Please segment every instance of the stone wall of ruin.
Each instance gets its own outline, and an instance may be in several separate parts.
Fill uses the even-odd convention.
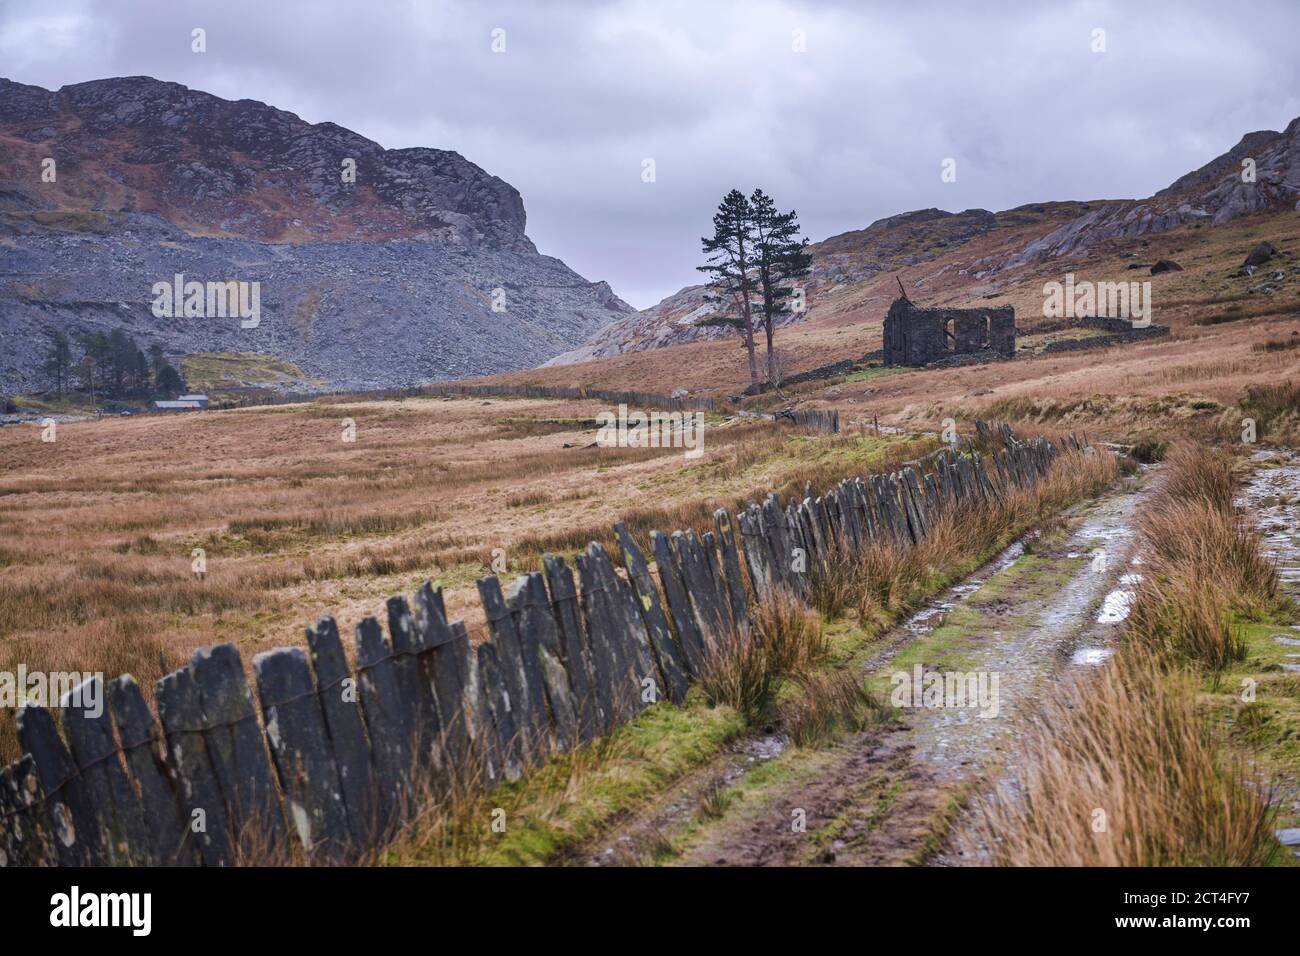
[[[931,309],[918,307],[901,296],[891,306],[884,323],[883,356],[886,365],[923,366],[960,356],[989,352],[989,358],[1010,358],[1014,356],[1015,342],[1014,310],[1011,306],[969,309]]]

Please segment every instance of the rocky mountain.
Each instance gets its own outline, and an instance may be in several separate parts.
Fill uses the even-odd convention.
[[[1029,245],[1005,264],[1010,268],[1060,257],[1071,257],[1106,239],[1162,232],[1189,223],[1204,222],[1217,226],[1247,214],[1271,209],[1290,208],[1300,210],[1300,118],[1294,119],[1283,132],[1259,131],[1247,134],[1234,148],[1200,168],[1185,175],[1148,199],[1107,203],[1055,229]],[[1254,182],[1244,180],[1242,160],[1254,159]]]
[[[570,347],[632,310],[603,282],[589,282],[556,259],[541,255],[526,236],[524,203],[516,189],[453,152],[428,148],[388,149],[332,123],[309,124],[293,114],[250,100],[231,101],[143,76],[75,84],[56,91],[0,80],[0,391],[27,391],[43,386],[39,368],[52,327],[75,333],[123,327],[143,347],[156,341],[172,356],[206,352],[263,353],[294,364],[318,387],[392,387],[527,367]],[[187,281],[258,283],[261,320],[253,326],[228,317],[157,317],[154,286],[179,274]]]
[[[840,289],[868,281],[876,275],[946,256],[978,239],[983,247],[963,273],[979,281],[1057,259],[1071,261],[1107,239],[1157,233],[1189,223],[1221,224],[1257,211],[1300,208],[1300,117],[1281,131],[1260,131],[1247,134],[1234,148],[1144,200],[1042,203],[997,213],[976,209],[954,214],[936,209],[920,210],[882,219],[861,230],[850,231],[811,245],[813,272],[805,286],[811,311],[787,321],[799,321],[817,312],[817,302]],[[689,286],[648,309],[623,317],[571,350],[552,359],[547,365],[561,365],[675,344],[735,336],[734,329],[701,323],[716,312],[708,287]],[[1243,160],[1254,159],[1255,182],[1243,181]]]

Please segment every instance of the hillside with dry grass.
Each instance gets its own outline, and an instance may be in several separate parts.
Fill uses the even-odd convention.
[[[385,598],[430,579],[446,588],[449,613],[482,627],[474,580],[497,569],[518,573],[535,568],[542,552],[573,553],[592,540],[612,542],[612,522],[623,519],[635,532],[707,524],[718,505],[734,506],[773,490],[792,496],[810,479],[819,485],[854,473],[888,467],[933,447],[930,439],[812,434],[717,415],[707,426],[707,457],[697,462],[671,450],[595,447],[597,402],[412,399],[400,401],[330,401],[218,412],[202,416],[114,419],[58,425],[57,441],[42,443],[37,426],[0,429],[0,644],[6,661],[58,669],[133,673],[148,685],[199,647],[232,639],[249,655],[284,643],[328,611],[347,629],[382,608]],[[196,548],[207,566],[202,578],[192,572]],[[343,440],[348,421],[355,427],[355,441]]]
[[[1286,381],[1300,366],[1300,214],[1283,212],[1247,216],[1222,226],[1189,225],[1151,236],[1107,240],[1077,260],[1028,265],[977,280],[971,274],[978,262],[1009,247],[1004,238],[976,237],[944,256],[823,293],[814,299],[808,321],[779,330],[776,343],[791,356],[793,374],[868,355],[881,347],[881,323],[901,281],[915,302],[937,306],[1012,305],[1016,310],[1019,350],[1016,360],[952,369],[887,370],[864,361],[861,370],[746,402],[749,407],[774,407],[789,401],[801,406],[838,409],[850,419],[919,424],[972,415],[1068,424],[1123,438],[1161,427],[1168,415],[1209,428],[1225,409],[1245,399],[1250,386]],[[483,379],[492,382],[623,389],[649,382],[715,396],[737,395],[749,383],[742,344],[734,334],[728,340],[687,344]],[[1150,281],[1154,322],[1171,327],[1167,338],[1098,350],[1037,354],[1046,337],[1033,331],[1044,324],[1044,283],[1062,281],[1067,269],[1082,281]],[[1272,242],[1281,255],[1260,274],[1237,275],[1247,255],[1262,241]],[[1147,267],[1162,259],[1176,260],[1183,270],[1152,276]]]

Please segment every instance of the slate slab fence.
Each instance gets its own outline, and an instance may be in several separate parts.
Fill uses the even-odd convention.
[[[959,502],[991,500],[1043,477],[1059,449],[1045,438],[1024,444],[1006,429],[979,428],[985,454],[946,451],[898,472],[847,479],[821,495],[783,503],[774,493],[734,515],[718,509],[712,529],[651,533],[647,550],[619,523],[617,556],[594,542],[570,564],[554,555],[506,587],[493,575],[478,582],[489,637],[475,646],[463,622],[448,620],[441,591],[426,584],[411,598],[389,598],[385,625],[369,617],[356,626],[352,669],[335,621],[327,616],[306,633],[306,647],[275,649],[253,658],[251,684],[234,645],[213,646],[158,682],[156,715],[129,674],[108,682],[101,714],[75,707],[72,690],[57,711],[28,703],[16,715],[23,757],[0,771],[0,865],[232,865],[254,845],[318,863],[347,863],[385,843],[421,801],[465,787],[486,789],[609,731],[659,701],[679,703],[723,642],[745,641],[751,608],[778,588],[805,594],[808,574],[837,548],[860,549],[877,540],[911,544],[923,539],[939,513]],[[1072,436],[1061,447],[1082,448]]]
[[[835,433],[839,433],[839,414],[838,410],[794,409],[787,409],[775,414],[776,421],[788,420],[799,426]]]
[[[835,410],[804,410],[788,408],[775,413],[767,412],[752,412],[742,409],[736,413],[744,420],[762,420],[776,422],[789,422],[800,427],[835,433],[839,432],[839,412]]]

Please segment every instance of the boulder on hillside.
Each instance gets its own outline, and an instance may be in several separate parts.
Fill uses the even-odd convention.
[[[1171,260],[1161,259],[1151,266],[1150,275],[1156,275],[1174,271],[1183,271],[1183,267]]]
[[[1252,251],[1248,256],[1242,266],[1253,266],[1257,268],[1265,263],[1278,254],[1278,250],[1268,241],[1261,241]]]

